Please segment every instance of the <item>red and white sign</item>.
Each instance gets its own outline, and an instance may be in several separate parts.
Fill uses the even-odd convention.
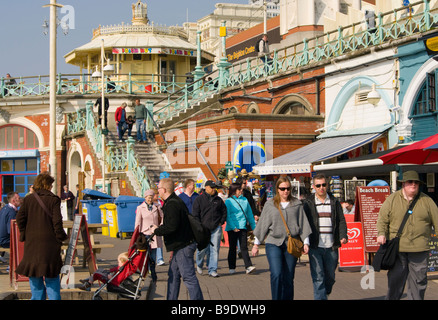
[[[343,244],[339,251],[339,257],[340,267],[354,267],[361,266],[365,265],[365,257],[364,244],[362,230],[362,223],[358,222],[347,222],[348,242],[347,244]]]

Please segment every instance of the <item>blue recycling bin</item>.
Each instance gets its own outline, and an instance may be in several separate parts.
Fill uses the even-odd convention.
[[[81,200],[82,206],[82,211],[86,218],[88,223],[102,223],[101,214],[101,210],[99,207],[104,204],[113,203],[115,198],[105,193],[96,190],[90,189],[85,189],[81,191],[84,193],[83,200]]]
[[[126,233],[133,233],[135,229],[135,223],[136,211],[137,207],[146,200],[143,198],[131,196],[120,196],[115,199],[114,203],[117,207],[117,214],[118,234],[122,240],[124,238]]]

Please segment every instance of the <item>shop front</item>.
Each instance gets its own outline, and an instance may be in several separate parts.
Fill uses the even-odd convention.
[[[7,194],[12,191],[18,192],[21,198],[29,192],[29,188],[33,183],[40,170],[40,154],[38,149],[39,143],[35,134],[30,130],[22,126],[14,125],[8,125],[0,128],[0,193],[2,202],[6,202]]]

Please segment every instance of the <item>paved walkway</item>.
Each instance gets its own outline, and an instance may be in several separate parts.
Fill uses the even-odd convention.
[[[227,258],[228,248],[223,247],[220,252],[219,267],[218,271],[220,278],[213,278],[207,275],[206,268],[204,274],[198,276],[205,300],[271,300],[269,273],[269,269],[266,256],[262,248],[259,257],[251,257],[253,264],[257,269],[255,273],[248,275],[245,272],[242,259],[237,259],[236,274],[228,274]],[[374,273],[374,277],[369,274],[363,274],[359,272],[343,272],[337,271],[335,286],[329,300],[384,300],[387,288],[386,272]],[[313,290],[307,257],[303,256],[301,263],[297,264],[295,279],[295,300],[313,300]],[[103,249],[97,257],[99,267],[108,267],[116,264],[117,255],[121,252],[126,251],[129,244],[129,239],[122,240],[100,235],[95,235],[95,239],[103,243],[113,243],[115,247],[111,249]],[[166,265],[157,267],[158,280],[156,285],[151,286],[150,277],[146,279],[143,289],[142,299],[155,300],[165,300],[166,294],[168,262]],[[0,300],[13,293],[19,294],[22,299],[30,298],[29,284],[25,282],[19,282],[17,291],[10,286],[9,275],[6,271],[7,265],[0,263]],[[438,284],[436,280],[429,280],[426,295],[426,300],[438,300]],[[75,265],[75,279],[74,283],[79,284],[79,280],[89,276],[87,270]],[[72,300],[84,299],[89,300],[90,296],[81,295],[78,289],[62,290],[64,294],[69,292]],[[189,300],[187,290],[182,282],[179,300]],[[165,251],[165,259],[169,260],[168,255]],[[97,283],[92,290],[99,288]],[[402,299],[407,299],[405,294]]]

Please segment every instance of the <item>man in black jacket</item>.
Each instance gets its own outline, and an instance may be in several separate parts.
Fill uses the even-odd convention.
[[[163,236],[167,252],[173,251],[172,259],[169,266],[168,279],[167,300],[177,300],[180,290],[181,276],[189,292],[190,300],[203,300],[203,295],[195,272],[193,255],[196,249],[196,245],[188,217],[188,209],[184,203],[174,192],[174,184],[171,178],[165,178],[159,181],[158,192],[164,202],[163,209],[164,216],[162,225],[158,227],[155,225],[151,226],[152,231],[159,236]]]
[[[217,190],[218,186],[212,180],[208,180],[205,184],[205,191],[195,199],[192,209],[192,215],[197,218],[205,227],[209,229],[211,233],[210,244],[203,250],[197,252],[196,265],[197,263],[197,272],[201,275],[205,255],[207,254],[207,263],[209,275],[213,277],[219,277],[217,271],[219,255],[220,243],[222,236],[222,225],[226,222],[227,210],[224,202],[218,195]]]
[[[312,230],[312,232],[308,238],[310,240],[305,239],[305,244],[309,244],[309,259],[311,275],[313,283],[315,300],[326,300],[331,291],[335,281],[335,271],[337,267],[338,257],[338,248],[343,244],[347,243],[348,239],[347,232],[347,227],[342,207],[339,201],[331,195],[327,193],[328,183],[326,178],[323,174],[319,174],[314,177],[312,186],[316,193],[311,195],[302,203]]]

